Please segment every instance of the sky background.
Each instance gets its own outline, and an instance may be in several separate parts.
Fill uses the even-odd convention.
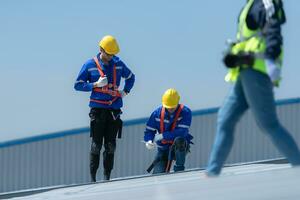
[[[173,87],[177,89],[181,96],[181,102],[187,105],[193,110],[204,109],[221,105],[230,85],[224,82],[224,77],[226,70],[221,61],[226,39],[235,37],[237,17],[240,10],[246,0],[211,1],[197,0],[178,1],[174,0],[153,0],[149,1],[133,0],[87,0],[83,1],[59,0],[44,1],[36,0],[0,0],[0,85],[1,89],[0,108],[0,142],[59,131],[89,126],[88,108],[89,93],[74,91],[73,86],[76,78],[84,62],[98,53],[98,42],[105,35],[110,34],[116,37],[119,43],[121,51],[118,55],[136,75],[136,83],[130,94],[124,99],[123,120],[135,119],[149,116],[154,109],[161,104],[161,96],[166,89]],[[299,67],[300,28],[299,24],[300,16],[300,0],[284,0],[287,22],[283,27],[285,57],[284,61],[283,80],[280,88],[275,90],[276,99],[281,99],[299,97],[300,90]]]

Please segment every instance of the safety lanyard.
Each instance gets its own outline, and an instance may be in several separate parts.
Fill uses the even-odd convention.
[[[180,105],[175,115],[175,117],[171,127],[171,131],[173,131],[175,129],[177,122],[177,121],[184,106],[185,105],[181,104]],[[161,135],[164,131],[164,123],[165,111],[165,107],[162,107],[160,118],[160,133]]]

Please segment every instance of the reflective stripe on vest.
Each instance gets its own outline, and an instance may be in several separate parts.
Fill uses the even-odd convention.
[[[237,54],[243,52],[249,53],[250,52],[255,55],[255,59],[254,63],[252,67],[256,70],[266,74],[267,72],[264,59],[264,53],[266,49],[266,44],[265,39],[263,35],[263,30],[252,30],[247,27],[246,19],[248,14],[251,7],[255,0],[249,0],[244,8],[241,13],[239,19],[239,27],[238,25],[239,30],[237,34],[237,43],[232,47],[231,52],[233,54]],[[240,70],[238,66],[235,68],[230,69],[225,77],[225,81],[229,81],[234,82],[236,81],[239,75]],[[279,57],[276,61],[278,66],[281,67],[283,55],[283,51],[282,50]]]
[[[175,117],[173,123],[172,123],[170,131],[173,131],[175,129],[177,122],[177,121],[184,106],[185,105],[181,104],[180,105],[175,115]],[[164,131],[164,125],[165,111],[165,107],[162,107],[160,118],[160,133],[161,135]],[[162,144],[165,144],[170,143],[168,144],[173,144],[173,141],[168,141],[163,139],[162,142]]]
[[[116,101],[118,97],[121,97],[121,95],[119,91],[118,92],[118,87],[116,83],[117,76],[116,73],[116,66],[114,63],[113,70],[113,84],[111,84],[111,83],[106,86],[99,88],[98,87],[93,89],[93,91],[97,92],[112,95],[110,96],[115,97],[111,100],[107,101],[92,99],[90,99],[90,101],[103,104],[110,105],[115,101]],[[97,58],[98,57],[95,57],[93,58],[96,64],[98,70],[101,77],[105,77],[105,75],[99,62]]]

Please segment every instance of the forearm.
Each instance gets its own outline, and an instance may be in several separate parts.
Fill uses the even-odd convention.
[[[87,92],[92,91],[92,90],[94,86],[94,84],[92,83],[90,83],[78,81],[74,84],[74,89],[78,91],[83,91]]]
[[[150,140],[152,141],[154,139],[155,133],[151,132],[145,131],[144,136],[144,141],[146,142]]]
[[[130,78],[126,79],[125,78],[125,82],[124,89],[123,90],[127,93],[129,93],[133,86],[135,81],[135,75],[133,74],[131,74]]]

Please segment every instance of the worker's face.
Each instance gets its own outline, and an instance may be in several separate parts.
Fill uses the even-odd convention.
[[[168,112],[170,113],[174,113],[176,109],[176,107],[174,108],[167,108]]]
[[[102,60],[108,62],[111,60],[114,55],[106,53],[104,50],[105,49],[100,48],[101,55],[100,55]]]

